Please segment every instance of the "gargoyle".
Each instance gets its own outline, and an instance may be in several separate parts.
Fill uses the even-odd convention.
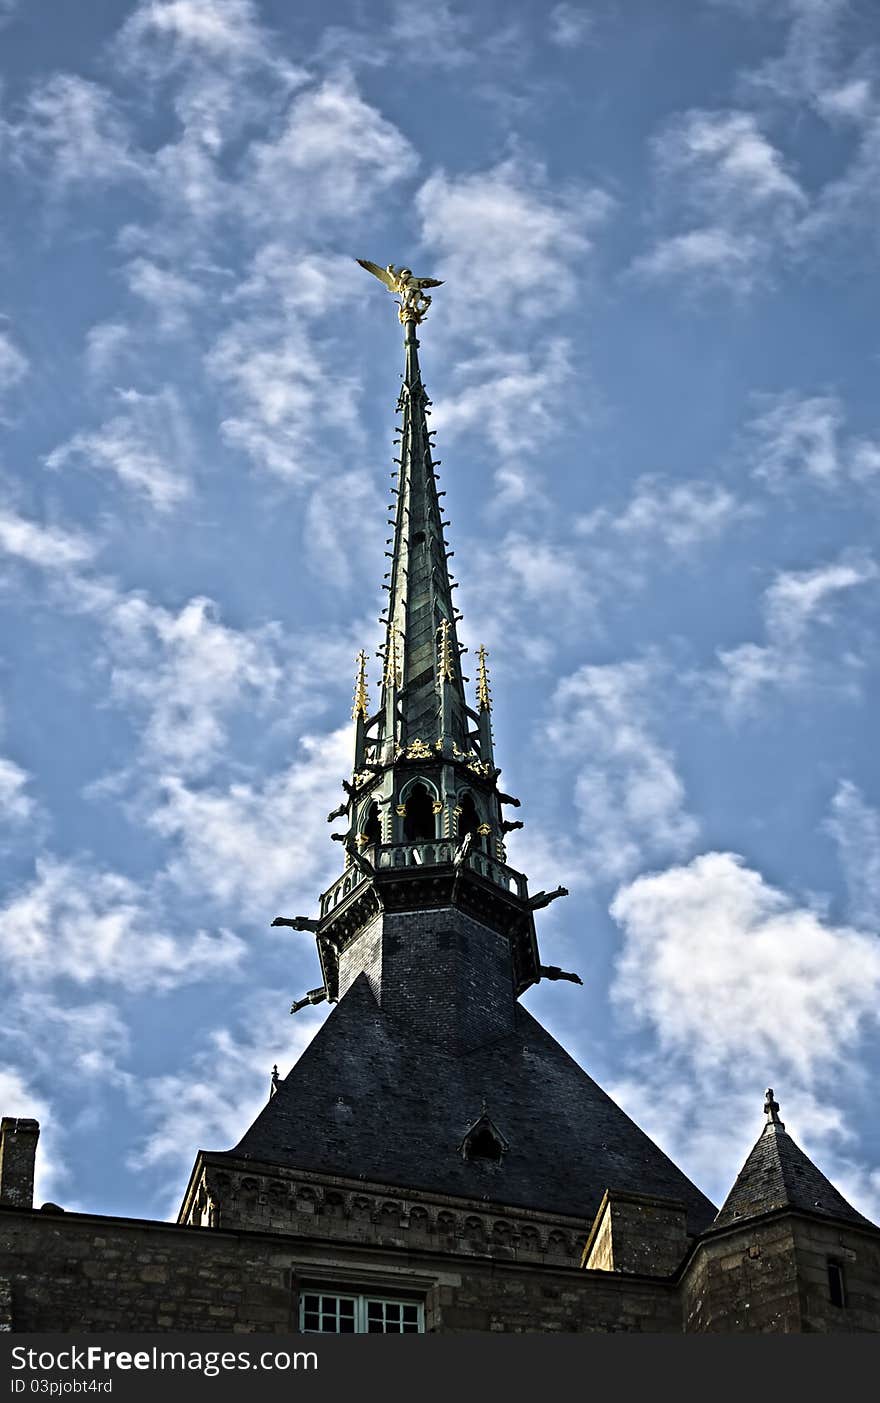
[[[293,918],[285,918],[278,915],[271,923],[271,927],[289,927],[298,931],[317,932],[319,928],[319,922],[314,919],[301,916]]]
[[[453,858],[453,866],[457,868],[461,867],[465,862],[474,842],[474,832],[469,832],[465,836],[458,848]]]
[[[308,1005],[316,1005],[326,1000],[328,996],[327,987],[321,986],[320,988],[314,989],[307,992],[304,997],[293,1002],[290,1010],[291,1014],[298,1012],[301,1009]]]
[[[524,825],[523,821],[516,821],[502,820],[501,827],[503,833],[505,833],[519,829],[523,829]]]
[[[349,837],[345,839],[345,850],[351,858],[355,866],[366,876],[371,878],[375,876],[375,869],[372,863],[357,850],[356,839]]]
[[[528,900],[528,904],[531,910],[536,910],[547,906],[553,901],[561,897],[569,894],[567,889],[561,886],[550,892],[540,891],[530,896]]]
[[[518,798],[499,792],[498,797],[500,803],[510,805],[514,807],[521,807],[521,802]]]
[[[343,803],[327,815],[327,822],[329,823],[346,815],[349,807],[349,803]]]
[[[583,981],[576,973],[566,972],[555,966],[547,966],[539,965],[539,977],[551,980],[552,981],[563,980],[582,985]]]

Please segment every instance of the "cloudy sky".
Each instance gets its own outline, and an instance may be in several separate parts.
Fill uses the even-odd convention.
[[[543,959],[580,971],[585,987],[541,984],[524,1002],[716,1202],[723,1197],[760,1128],[763,1090],[773,1084],[789,1129],[864,1213],[880,1215],[880,1147],[874,1086],[880,1066],[880,776],[877,745],[880,455],[877,222],[880,199],[880,22],[874,0],[478,0],[471,4],[264,0],[2,0],[0,122],[0,797],[1,1110],[42,1120],[40,1201],[148,1217],[173,1213],[196,1150],[231,1146],[265,1098],[273,1062],[285,1073],[324,1015],[286,1011],[319,977],[311,940],[268,928],[274,914],[312,913],[340,858],[325,820],[351,764],[350,702],[357,648],[376,649],[402,340],[391,299],[352,260],[398,261],[445,280],[421,335],[468,644],[489,646],[503,787],[524,801],[509,857],[533,882],[571,890],[539,918]]]

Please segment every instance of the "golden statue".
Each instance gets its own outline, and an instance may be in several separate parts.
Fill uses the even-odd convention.
[[[395,296],[400,298],[398,315],[402,324],[411,321],[417,324],[422,321],[433,299],[424,292],[424,288],[440,286],[444,281],[431,278],[418,278],[407,268],[390,265],[383,268],[368,260],[357,259],[358,264],[382,281]]]

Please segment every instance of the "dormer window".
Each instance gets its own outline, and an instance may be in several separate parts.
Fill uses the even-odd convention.
[[[459,1148],[464,1159],[469,1162],[480,1160],[499,1163],[509,1147],[509,1143],[491,1119],[485,1110],[467,1130]]]

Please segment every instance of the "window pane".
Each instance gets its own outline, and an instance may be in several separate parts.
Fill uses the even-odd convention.
[[[417,1333],[422,1330],[421,1307],[415,1303],[376,1298],[327,1295],[308,1292],[301,1296],[301,1330],[311,1333]]]

